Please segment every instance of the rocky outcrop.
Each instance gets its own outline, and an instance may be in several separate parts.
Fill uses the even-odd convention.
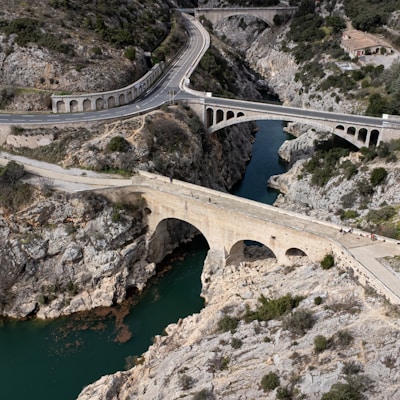
[[[0,217],[1,231],[1,255],[0,282],[1,314],[19,319],[34,314],[41,318],[53,318],[101,306],[110,306],[123,300],[128,288],[142,289],[147,281],[155,272],[155,265],[146,262],[144,229],[145,223],[143,211],[139,197],[134,197],[119,205],[112,204],[102,196],[91,193],[75,195],[65,195],[57,193],[48,198],[40,198],[30,207],[13,215],[2,213]]]
[[[237,261],[210,277],[207,293],[208,303],[202,311],[167,327],[165,336],[159,336],[133,369],[105,377],[85,388],[79,396],[79,400],[138,398],[153,399],[182,399],[205,398],[226,399],[275,398],[276,392],[285,388],[290,393],[301,394],[312,400],[317,400],[337,382],[354,381],[367,383],[362,389],[369,398],[382,399],[395,397],[399,392],[396,355],[398,350],[397,340],[399,324],[383,301],[365,292],[347,273],[339,272],[336,268],[326,271],[304,259],[298,258],[290,269],[280,266],[273,260],[261,260],[256,257],[251,261]],[[248,308],[254,309],[261,294],[268,298],[276,298],[289,294],[304,297],[297,310],[307,310],[312,316],[313,326],[303,334],[295,334],[288,323],[291,317],[261,321],[244,322],[243,317]],[[280,389],[263,391],[261,381],[267,373],[275,373],[279,378]],[[218,323],[226,316],[239,321],[237,327],[222,331]],[[324,350],[316,350],[315,340],[318,335],[322,336],[330,343]]]
[[[314,151],[311,143],[321,140],[321,134],[309,131],[298,138],[284,143],[280,152],[285,159],[289,159],[292,165],[289,171],[283,174],[271,177],[268,184],[281,192],[275,204],[276,206],[334,222],[341,223],[339,210],[346,209],[355,210],[360,217],[364,216],[372,209],[379,209],[386,205],[392,205],[397,206],[400,202],[400,194],[396,188],[400,181],[400,170],[396,161],[388,162],[378,157],[372,161],[361,163],[359,152],[351,152],[348,157],[341,159],[341,163],[351,163],[356,169],[355,174],[347,178],[343,176],[344,172],[340,170],[321,187],[311,184],[312,175],[303,171],[303,163],[309,160]],[[377,168],[384,168],[388,175],[382,183],[371,189],[369,193],[364,193],[363,188],[370,186],[371,172]],[[359,225],[366,223],[358,220]]]

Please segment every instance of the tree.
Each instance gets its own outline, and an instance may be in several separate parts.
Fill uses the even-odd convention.
[[[373,186],[376,186],[380,184],[385,180],[387,176],[387,172],[385,168],[380,167],[372,170],[370,177],[370,181]]]

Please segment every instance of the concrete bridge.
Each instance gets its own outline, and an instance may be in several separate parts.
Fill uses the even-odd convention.
[[[274,21],[274,17],[277,16],[288,18],[292,16],[297,11],[297,7],[237,7],[233,8],[195,8],[194,13],[195,17],[201,20],[202,17],[208,20],[214,25],[222,20],[233,16],[244,15],[256,17],[266,22],[270,26],[275,25]]]
[[[205,97],[187,101],[188,105],[195,111],[210,133],[214,132],[231,125],[243,122],[274,119],[307,124],[316,129],[332,133],[343,138],[358,148],[362,147],[377,146],[382,142],[386,142],[400,137],[400,118],[393,116],[385,115],[381,118],[363,116],[297,108],[265,103],[235,100],[211,97]]]
[[[53,186],[64,191],[96,190],[114,201],[144,198],[147,211],[147,244],[149,252],[149,261],[160,262],[157,249],[166,232],[173,234],[174,221],[182,221],[196,228],[207,240],[209,247],[209,258],[212,270],[203,273],[202,278],[204,284],[229,263],[232,258],[240,259],[243,254],[244,242],[248,240],[259,242],[272,251],[278,262],[284,265],[292,263],[291,256],[300,254],[308,256],[311,261],[316,262],[321,261],[326,254],[332,253],[338,266],[356,276],[359,282],[370,286],[395,304],[400,304],[400,279],[379,261],[384,257],[400,256],[400,241],[378,236],[376,241],[372,241],[369,233],[358,230],[346,234],[340,233],[341,226],[311,218],[307,216],[177,180],[171,182],[167,177],[139,171],[130,179],[123,179],[76,169],[65,170],[58,166],[10,155],[5,158],[3,153],[0,157],[0,165],[5,165],[8,161],[13,159],[23,164],[26,171],[45,178],[49,178]]]
[[[171,181],[167,178],[141,171],[133,177],[130,186],[111,189],[110,195],[116,200],[120,196],[141,195],[145,200],[148,211],[147,220],[148,227],[147,242],[149,253],[149,261],[159,262],[157,251],[167,231],[175,226],[171,221],[183,221],[195,227],[206,239],[210,248],[208,255],[212,270],[203,272],[202,280],[204,284],[228,264],[232,258],[239,260],[243,257],[244,242],[248,240],[259,242],[271,250],[280,265],[293,264],[292,256],[299,255],[307,256],[313,262],[319,262],[328,254],[333,254],[338,266],[356,275],[361,283],[370,285],[392,302],[400,305],[400,279],[382,265],[378,259],[385,256],[400,255],[400,246],[398,242],[381,236],[375,241],[371,240],[370,234],[358,230],[344,234],[340,232],[341,227],[335,224],[317,220],[306,216],[217,191],[180,181]]]

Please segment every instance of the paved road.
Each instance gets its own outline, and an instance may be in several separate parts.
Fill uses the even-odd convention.
[[[66,123],[80,122],[102,120],[118,118],[147,112],[154,109],[171,100],[171,91],[175,92],[174,99],[182,99],[193,98],[193,95],[183,92],[181,84],[184,78],[189,76],[197,65],[207,49],[206,31],[197,20],[190,16],[185,16],[189,38],[188,44],[180,56],[173,64],[166,74],[136,102],[123,106],[105,110],[80,113],[57,114],[37,113],[22,114],[16,113],[10,114],[4,113],[0,113],[0,124],[45,124],[56,125]]]
[[[159,107],[172,99],[172,92],[174,99],[179,100],[197,98],[193,94],[184,91],[183,81],[190,76],[208,47],[209,41],[209,35],[199,22],[191,16],[184,14],[189,36],[188,44],[182,54],[163,77],[142,98],[131,104],[106,110],[81,113],[55,114],[10,114],[0,113],[0,124],[45,124],[56,125],[66,123],[92,121],[119,118],[147,112]],[[383,119],[356,115],[335,113],[324,111],[305,109],[262,103],[213,97],[212,98],[204,97],[206,103],[219,104],[226,106],[238,107],[244,110],[271,112],[282,116],[282,120],[290,120],[290,116],[299,117],[308,117],[340,123],[356,123],[379,128],[383,126]]]

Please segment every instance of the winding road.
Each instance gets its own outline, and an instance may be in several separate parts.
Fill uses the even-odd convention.
[[[199,21],[195,20],[193,16],[184,15],[187,27],[189,38],[188,42],[184,50],[178,58],[156,84],[149,89],[140,99],[133,103],[123,106],[105,110],[80,113],[57,114],[37,113],[16,113],[10,114],[4,113],[0,113],[0,124],[11,125],[38,124],[42,125],[45,124],[53,125],[71,123],[112,119],[130,116],[137,114],[144,113],[159,107],[163,104],[170,101],[172,90],[174,100],[193,98],[196,96],[183,91],[183,81],[189,77],[208,48],[209,42],[209,38],[208,34]]]
[[[105,110],[77,113],[63,113],[59,114],[37,113],[14,114],[0,113],[0,124],[11,125],[37,124],[42,125],[58,125],[68,123],[76,123],[88,121],[96,121],[126,117],[151,111],[172,100],[204,99],[206,104],[210,102],[224,106],[240,107],[244,110],[254,110],[260,112],[280,114],[283,120],[290,120],[291,116],[298,118],[304,117],[350,124],[362,124],[370,127],[383,128],[388,121],[384,119],[364,116],[290,107],[265,103],[253,102],[206,96],[205,92],[197,92],[188,88],[185,84],[208,48],[210,43],[209,34],[199,21],[189,14],[183,14],[185,21],[189,39],[185,48],[163,76],[140,98],[130,104]]]

